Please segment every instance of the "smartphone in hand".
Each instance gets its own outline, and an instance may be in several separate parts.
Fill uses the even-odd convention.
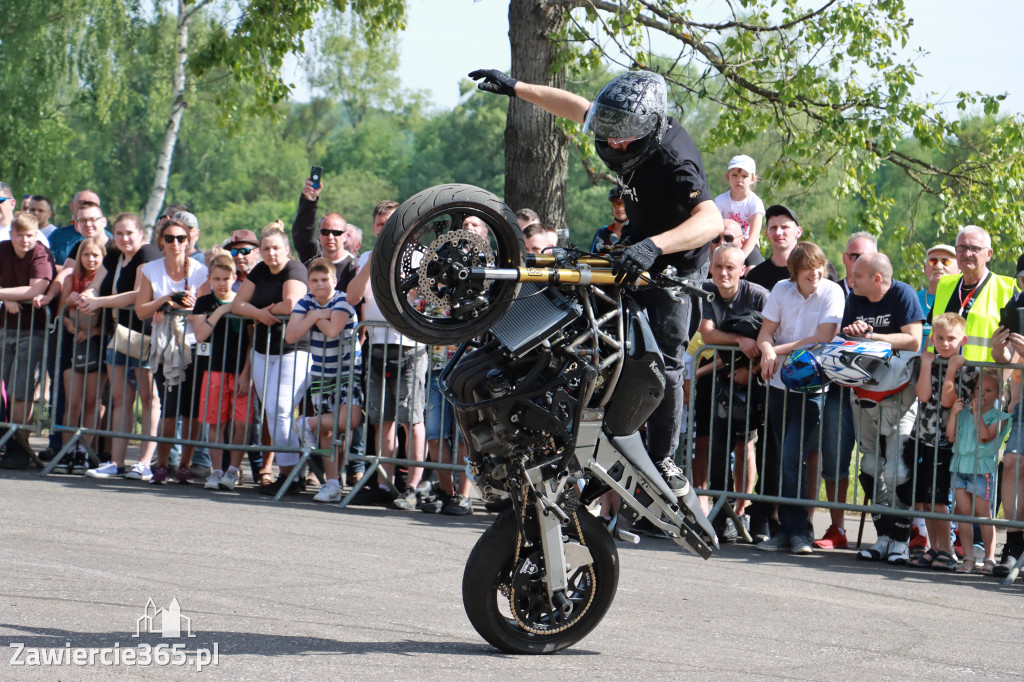
[[[311,168],[309,177],[312,183],[312,187],[315,189],[320,189],[321,185],[322,167],[314,165]]]

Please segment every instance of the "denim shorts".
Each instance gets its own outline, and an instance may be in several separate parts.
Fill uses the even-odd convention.
[[[1013,416],[1011,420],[1011,425],[1005,450],[1006,453],[1024,454],[1024,417],[1022,417],[1022,409],[1019,407],[1013,410]]]
[[[955,489],[966,489],[967,493],[971,494],[986,500],[990,500],[993,492],[993,474],[955,473],[954,478],[953,485]]]
[[[455,422],[454,415],[454,408],[443,395],[437,385],[440,370],[436,370],[432,376],[429,384],[425,420],[426,440],[453,439]]]
[[[106,351],[105,360],[106,364],[114,366],[120,366],[127,367],[131,369],[142,368],[149,369],[150,365],[148,359],[142,360],[131,357],[121,352],[108,347]]]

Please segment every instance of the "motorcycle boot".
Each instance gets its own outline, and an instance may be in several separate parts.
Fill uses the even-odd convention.
[[[719,549],[718,537],[712,526],[703,512],[695,491],[681,469],[670,456],[656,462],[657,468],[676,497],[682,513],[685,519],[681,533],[680,538],[673,538],[678,544],[691,551],[696,550],[692,542],[699,537],[706,545],[714,549]],[[704,555],[699,549],[696,553]]]

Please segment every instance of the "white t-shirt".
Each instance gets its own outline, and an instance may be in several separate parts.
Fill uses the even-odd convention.
[[[166,266],[166,257],[143,264],[139,269],[150,283],[152,287],[154,300],[177,291],[188,289],[195,296],[200,288],[208,279],[208,271],[206,267],[191,259],[186,259],[188,270],[187,280],[173,280],[168,276]],[[195,345],[196,341],[192,324],[186,319],[185,336],[186,344]]]
[[[751,192],[746,199],[737,202],[731,198],[731,192],[727,191],[715,198],[715,204],[724,219],[731,219],[740,223],[744,239],[749,238],[750,221],[754,215],[759,214],[764,215],[765,209],[763,202],[757,195]]]
[[[839,285],[829,280],[822,279],[813,293],[806,298],[800,293],[795,282],[788,280],[779,281],[770,292],[763,311],[764,318],[778,324],[773,345],[786,344],[814,335],[820,324],[832,323],[840,324],[844,314],[845,300],[842,289]],[[770,381],[771,386],[786,390],[777,371]]]
[[[416,344],[414,340],[394,330],[390,325],[387,329],[380,327],[374,326],[370,328],[370,339],[373,345],[386,343],[390,345],[397,344],[412,346]],[[375,301],[372,288],[368,283],[363,303],[363,320],[387,322]],[[372,251],[361,253],[358,262],[357,272],[365,267],[370,258]]]

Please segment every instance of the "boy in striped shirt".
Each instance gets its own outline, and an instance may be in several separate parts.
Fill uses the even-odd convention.
[[[327,259],[317,258],[308,265],[308,293],[295,304],[286,328],[285,337],[286,343],[295,343],[308,333],[311,353],[310,382],[307,398],[312,404],[314,416],[298,418],[298,427],[303,443],[311,448],[320,448],[322,443],[330,444],[330,436],[336,422],[339,432],[358,426],[361,419],[360,355],[358,340],[352,336],[357,320],[356,311],[347,301],[344,293],[335,290],[337,280],[335,265]],[[325,502],[339,502],[342,494],[338,472],[337,457],[323,460],[326,482],[313,500]]]

